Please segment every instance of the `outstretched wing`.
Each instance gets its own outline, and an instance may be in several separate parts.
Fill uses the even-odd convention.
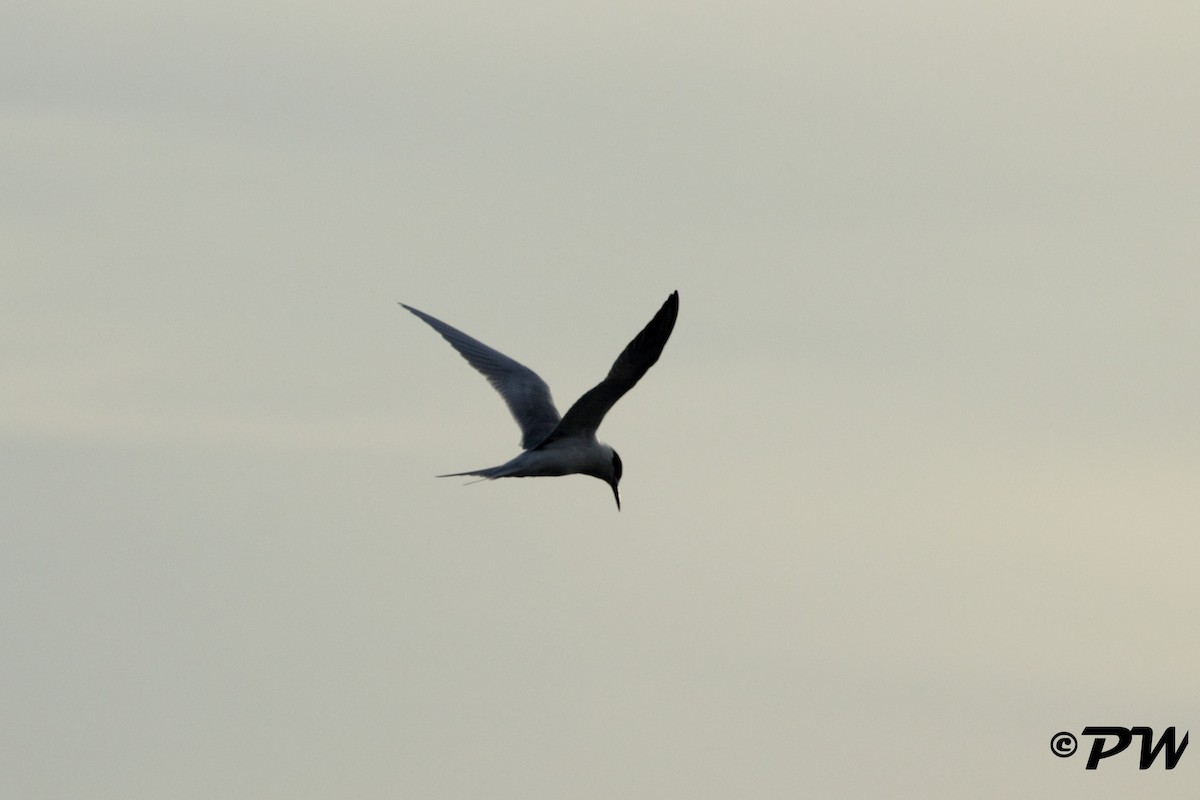
[[[417,309],[401,303],[403,307],[430,325],[464,357],[472,367],[481,373],[504,400],[522,432],[521,448],[528,449],[543,441],[558,425],[561,417],[555,406],[548,386],[536,373],[523,365],[453,327]]]
[[[606,378],[578,399],[570,408],[542,444],[567,436],[578,435],[593,435],[612,406],[639,381],[660,356],[673,330],[678,314],[678,291],[671,294],[654,317],[627,346],[615,361]]]

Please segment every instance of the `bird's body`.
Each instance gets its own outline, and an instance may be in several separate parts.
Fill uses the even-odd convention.
[[[607,480],[613,471],[612,466],[615,452],[610,446],[594,439],[572,437],[551,442],[545,445],[524,451],[502,465],[472,471],[442,475],[437,477],[476,476],[492,479],[503,477],[547,477],[574,474],[585,474]]]
[[[610,485],[620,508],[618,485],[622,475],[622,462],[612,447],[597,440],[596,431],[607,412],[645,373],[657,360],[673,329],[678,313],[678,292],[673,292],[655,316],[617,358],[605,379],[583,395],[561,418],[545,382],[530,369],[443,322],[410,306],[400,304],[438,331],[499,392],[522,431],[522,453],[500,466],[440,476],[476,476],[490,480],[505,477],[529,477],[583,474],[601,479]]]

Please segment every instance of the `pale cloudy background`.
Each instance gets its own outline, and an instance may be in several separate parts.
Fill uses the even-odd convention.
[[[0,12],[0,447],[0,796],[15,798],[800,798],[804,797],[1193,798],[1200,784],[1200,744],[1172,771],[1138,772],[1132,750],[1090,772],[1049,752],[1051,734],[1095,724],[1200,730],[1198,594],[1200,343],[1200,8],[1193,2],[482,3],[118,2],[13,3]],[[625,457],[624,510],[590,477],[464,486],[432,475],[499,463],[517,452],[518,431],[486,383],[397,300],[444,318],[539,370],[564,408],[597,379],[673,288],[681,291],[681,319],[661,362],[607,419],[601,434]]]

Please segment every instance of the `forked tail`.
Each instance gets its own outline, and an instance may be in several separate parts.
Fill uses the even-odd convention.
[[[480,478],[480,480],[492,480],[497,478],[504,477],[509,474],[507,465],[502,465],[494,467],[456,473],[443,474],[435,477],[457,477],[472,476]],[[479,481],[473,481],[467,483],[474,483]]]

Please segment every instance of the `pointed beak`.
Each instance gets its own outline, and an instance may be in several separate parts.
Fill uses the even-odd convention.
[[[615,482],[609,485],[611,485],[618,510],[620,510],[620,499],[619,495],[618,486]]]

